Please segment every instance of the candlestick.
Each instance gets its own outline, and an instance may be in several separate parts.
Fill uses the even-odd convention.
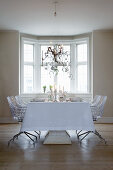
[[[54,102],[57,102],[57,90],[55,88],[54,93]]]

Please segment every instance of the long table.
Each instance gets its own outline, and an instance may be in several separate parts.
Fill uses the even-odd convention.
[[[95,129],[93,121],[89,103],[83,102],[40,102],[30,102],[28,105],[25,115],[20,132],[27,131],[39,131],[48,130],[46,131],[53,130],[78,130],[95,131]]]

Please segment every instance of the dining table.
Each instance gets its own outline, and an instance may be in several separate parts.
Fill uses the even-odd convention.
[[[61,131],[61,137],[64,131],[66,135],[68,130],[80,130],[91,131],[95,131],[95,129],[93,121],[91,112],[90,105],[88,102],[30,102],[29,104],[28,102],[27,108],[22,125],[20,131],[20,132],[27,131],[45,131],[52,132],[49,134],[56,134],[53,136],[57,136],[57,139],[60,139],[60,136],[56,135],[59,134]],[[69,139],[69,134],[68,137]]]

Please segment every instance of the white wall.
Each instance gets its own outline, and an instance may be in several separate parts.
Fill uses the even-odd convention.
[[[19,32],[15,31],[1,31],[0,34],[0,117],[10,117],[9,109],[6,98],[9,95],[15,95],[19,94]]]
[[[96,94],[105,95],[108,97],[107,102],[105,106],[104,116],[107,117],[113,117],[113,31],[94,31],[93,34],[93,94],[96,95]]]

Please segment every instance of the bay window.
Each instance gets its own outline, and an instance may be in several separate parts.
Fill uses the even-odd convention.
[[[81,39],[77,40],[76,39],[71,41],[60,41],[58,42],[54,41],[51,43],[48,41],[44,42],[36,40],[31,40],[24,38],[22,38],[21,45],[21,68],[20,66],[21,75],[20,79],[21,81],[20,92],[21,94],[26,93],[26,94],[33,93],[42,93],[43,91],[43,86],[46,86],[46,92],[50,90],[49,87],[52,86],[56,85],[58,90],[61,88],[70,93],[90,93],[90,73],[89,46],[89,42],[88,38]],[[47,58],[46,61],[44,60],[42,65],[42,59],[45,54],[47,51],[48,47],[54,48],[55,44],[62,44],[63,46],[63,50],[68,52],[69,53],[68,58],[70,64],[68,66],[68,73],[64,71],[62,65],[58,63],[57,68],[58,72],[56,73],[48,69],[49,65],[52,61],[51,58]]]

